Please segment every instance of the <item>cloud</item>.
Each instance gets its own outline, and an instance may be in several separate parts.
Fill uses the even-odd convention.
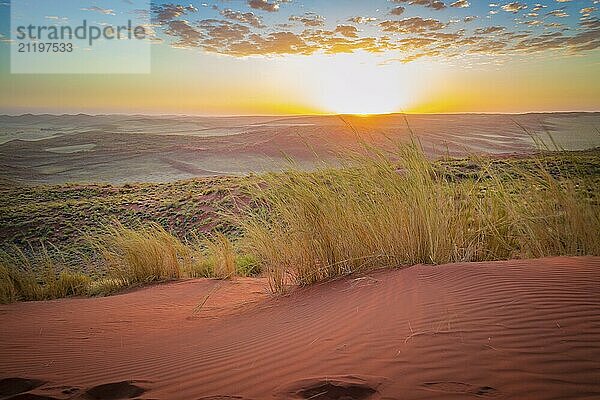
[[[225,47],[230,43],[242,40],[251,32],[250,28],[244,25],[228,21],[211,19],[200,21],[199,26],[202,30],[204,34],[203,37],[203,44],[208,44],[211,46],[217,46],[224,45]]]
[[[581,13],[583,17],[589,17],[593,12],[597,11],[597,8],[595,7],[587,7],[580,9],[580,15]]]
[[[410,17],[412,18],[407,18],[397,21],[393,21],[389,20],[378,23],[384,32],[407,34],[438,30],[445,28],[445,24],[435,19],[426,19],[419,17]]]
[[[295,22],[299,22],[306,26],[311,27],[319,27],[324,25],[325,21],[324,17],[314,13],[306,13],[301,16],[290,16],[288,21]]]
[[[524,24],[530,26],[535,26],[542,25],[543,23],[542,21],[538,20],[531,20],[522,22]]]
[[[547,13],[547,15],[552,16],[554,16],[560,18],[564,18],[569,16],[570,15],[563,10],[561,9],[557,9],[559,10],[554,10]]]
[[[155,20],[160,24],[164,24],[181,16],[185,14],[190,13],[196,12],[199,10],[192,5],[186,6],[177,5],[171,4],[165,4],[153,7],[152,10],[155,16]]]
[[[248,4],[251,8],[265,11],[270,12],[275,12],[279,11],[279,2],[278,1],[270,2],[267,0],[248,0]]]
[[[235,11],[231,9],[225,9],[220,11],[220,14],[225,18],[253,26],[257,28],[262,28],[263,26],[262,20],[252,12],[248,12],[244,13],[243,12]]]
[[[506,29],[505,27],[501,26],[492,26],[484,28],[479,28],[475,30],[475,33],[478,34],[482,35],[495,33],[505,31]]]
[[[294,54],[303,54],[308,55],[314,53],[317,49],[307,45],[300,36],[291,32],[277,32],[264,36],[254,34],[249,36],[247,40],[240,41],[231,45],[228,50],[227,54],[240,56],[263,55]]]
[[[349,22],[352,22],[358,24],[363,24],[373,22],[377,20],[377,18],[373,17],[366,17],[360,16],[356,16],[348,19]]]
[[[563,50],[568,54],[572,54],[596,49],[600,47],[600,21],[597,19],[592,19],[579,22],[581,30],[576,34],[572,36],[567,36],[560,32],[552,32],[529,38],[523,39],[513,47],[516,51],[531,52],[538,52],[548,50]]]
[[[403,63],[410,63],[425,57],[432,57],[440,55],[440,51],[436,50],[430,50],[422,52],[413,54],[411,54],[399,59],[394,60]]]
[[[437,40],[433,38],[413,37],[415,38],[406,38],[399,41],[398,42],[400,49],[405,51],[411,49],[418,49],[432,44],[437,42]]]
[[[195,28],[189,24],[189,22],[181,20],[175,20],[166,22],[167,27],[165,31],[166,34],[178,39],[173,43],[173,47],[185,48],[196,47],[200,46],[201,33]]]
[[[473,54],[481,54],[496,55],[505,54],[506,52],[504,51],[508,45],[506,42],[498,40],[489,40],[487,41],[483,41],[479,43],[479,44],[468,49],[468,53]]]
[[[115,15],[115,14],[114,10],[110,9],[105,9],[100,7],[94,6],[90,6],[92,7],[85,8],[81,8],[82,11],[91,11],[100,13],[106,15]]]
[[[405,8],[401,6],[398,6],[391,9],[390,13],[391,15],[395,15],[397,16],[401,15],[405,12]]]
[[[357,38],[358,36],[358,30],[356,27],[349,25],[338,25],[335,30],[335,32],[340,34],[346,37],[353,38]]]
[[[525,4],[517,2],[514,2],[503,5],[501,8],[505,11],[515,13],[519,12],[520,10],[527,9],[528,6]]]
[[[543,8],[540,4],[531,5],[527,11],[512,21],[508,17],[505,26],[499,20],[494,24],[484,24],[484,18],[475,26],[465,24],[458,30],[460,19],[446,20],[416,16],[401,19],[389,17],[389,20],[377,21],[375,17],[356,16],[328,28],[325,16],[310,12],[299,15],[285,15],[290,22],[280,22],[267,26],[261,16],[254,13],[212,7],[217,17],[213,19],[197,20],[196,7],[165,4],[152,9],[163,33],[171,37],[169,43],[175,47],[196,48],[204,51],[236,57],[259,56],[273,56],[285,54],[308,55],[316,53],[330,54],[363,51],[376,53],[387,52],[398,52],[403,55],[395,61],[408,62],[429,57],[442,57],[446,59],[476,55],[472,59],[482,60],[482,56],[489,56],[485,60],[496,63],[508,54],[528,54],[549,51],[559,54],[570,55],[585,52],[600,47],[600,22],[590,14],[596,11],[594,7],[577,7],[582,17],[578,26],[569,25],[568,19],[563,26],[543,17],[545,13],[535,12]],[[433,8],[434,0],[392,0],[396,7],[406,13],[409,5],[414,4]],[[510,2],[496,5],[496,9],[516,13],[528,7],[525,3]],[[277,0],[263,0],[272,6],[285,3]],[[463,23],[472,21],[478,17],[474,15],[462,18]],[[449,2],[449,7],[462,7],[460,1]],[[357,25],[367,23],[371,25],[360,30]],[[553,11],[547,15],[558,16]]]
[[[436,10],[440,10],[446,8],[446,6],[442,1],[438,0],[391,0],[392,2],[397,3],[407,3],[411,5],[419,5],[431,8]]]
[[[465,8],[470,7],[470,3],[466,0],[458,0],[450,4],[450,7],[461,8]]]

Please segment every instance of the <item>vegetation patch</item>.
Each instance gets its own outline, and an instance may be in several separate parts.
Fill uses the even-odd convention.
[[[111,294],[128,287],[181,278],[227,278],[267,273],[274,291],[283,291],[290,285],[303,285],[373,268],[398,267],[420,263],[438,264],[457,261],[474,261],[566,255],[600,255],[600,151],[550,152],[524,156],[429,160],[416,145],[408,145],[388,154],[370,148],[341,160],[341,166],[308,172],[292,169],[285,172],[246,177],[201,179],[162,184],[132,184],[123,186],[73,185],[24,187],[7,186],[0,189],[0,302],[50,299],[70,296]]]
[[[439,164],[428,160],[416,145],[400,147],[395,153],[383,153],[373,149],[369,155],[356,155],[347,161],[348,168],[328,169],[315,172],[288,171],[284,173],[264,175],[261,182],[250,188],[257,205],[248,209],[246,217],[240,220],[246,245],[261,262],[262,268],[268,272],[274,290],[281,291],[289,284],[304,285],[356,272],[379,268],[407,266],[420,263],[439,264],[462,261],[477,261],[567,255],[600,255],[600,208],[598,204],[597,175],[590,179],[576,172],[580,167],[577,155],[564,153],[564,161],[572,170],[562,172],[542,157],[489,162],[473,159]]]

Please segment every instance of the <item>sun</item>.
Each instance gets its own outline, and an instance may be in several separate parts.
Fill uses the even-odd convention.
[[[320,67],[317,74],[317,81],[314,88],[314,95],[317,106],[328,112],[339,114],[372,115],[399,112],[405,109],[411,102],[410,85],[406,84],[406,77],[402,76],[397,68],[393,68],[382,65],[380,60],[369,54],[348,54],[328,57],[320,60]]]

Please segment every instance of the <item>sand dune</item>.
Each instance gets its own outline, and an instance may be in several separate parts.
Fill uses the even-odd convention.
[[[298,290],[285,297],[272,297],[266,293],[266,280],[244,279],[228,282],[197,280],[161,285],[109,298],[77,299],[7,305],[0,308],[0,398],[23,399],[309,399],[463,399],[474,398],[535,399],[600,399],[600,258],[588,257],[411,267],[403,270],[377,272],[366,277],[350,278]],[[202,309],[195,309],[211,294]]]

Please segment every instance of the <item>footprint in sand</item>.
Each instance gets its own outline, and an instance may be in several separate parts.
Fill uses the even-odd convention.
[[[141,383],[147,383],[144,381],[120,381],[122,382],[117,382],[102,384],[91,388],[86,391],[83,396],[84,399],[97,400],[114,400],[129,399],[137,397],[149,390],[139,385]]]
[[[451,393],[460,393],[469,394],[481,397],[496,397],[500,395],[498,390],[489,386],[478,386],[462,382],[444,381],[438,382],[427,382],[422,385],[425,389],[433,391]]]
[[[74,395],[79,400],[120,400],[137,398],[149,390],[142,385],[149,381],[126,381],[114,382],[98,385],[90,388],[80,395],[76,396],[81,389],[69,386],[60,386],[44,387],[48,382],[34,379],[16,378],[5,378],[0,381],[0,399],[11,400],[58,400],[63,399],[65,395],[72,399]],[[59,397],[54,397],[49,395],[38,393],[45,391],[53,394],[60,393]],[[30,393],[34,391],[37,393]]]
[[[364,400],[373,399],[379,395],[378,386],[382,383],[382,378],[370,377],[343,376],[345,377],[338,377],[316,378],[303,380],[295,383],[280,392],[280,399],[300,399],[323,400]]]
[[[216,396],[203,397],[199,399],[196,400],[251,400],[246,398],[238,396],[224,396],[218,395]]]
[[[7,398],[6,400],[61,400],[59,399],[54,397],[43,395],[28,393],[22,393],[15,396]]]
[[[20,394],[37,388],[45,384],[47,382],[41,380],[20,378],[18,376],[13,378],[5,378],[0,380],[0,397],[10,396]]]

